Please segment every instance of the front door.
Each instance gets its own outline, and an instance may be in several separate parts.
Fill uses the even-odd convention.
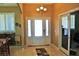
[[[27,21],[28,25],[27,23],[28,27],[27,26],[28,30],[27,33],[28,31],[27,40],[27,44],[30,45],[43,45],[50,44],[50,28],[49,19],[44,19],[40,18],[34,19],[36,18],[32,19],[28,19]]]

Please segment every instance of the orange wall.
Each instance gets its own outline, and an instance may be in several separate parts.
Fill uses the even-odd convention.
[[[57,46],[58,46],[59,34],[59,22],[58,15],[69,10],[79,7],[79,4],[75,4],[69,3],[71,4],[65,3],[60,3],[58,4],[54,4],[54,8],[53,6],[54,9],[52,15],[53,13],[53,18],[52,22],[54,26],[51,28],[55,31],[52,32],[53,34],[52,33],[53,37],[52,35],[53,39],[53,43]]]
[[[39,8],[41,4],[23,4],[23,6],[24,18],[34,16],[51,16],[52,15],[53,7],[52,9],[52,4],[44,4],[43,3],[44,7],[48,8],[47,12],[45,12],[42,14],[36,11],[36,9],[38,6]]]

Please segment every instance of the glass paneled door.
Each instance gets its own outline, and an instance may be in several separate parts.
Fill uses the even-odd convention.
[[[49,24],[50,25],[48,20],[50,19],[43,19],[45,20],[41,19],[30,19],[27,21],[28,25],[27,23],[28,27],[27,26],[28,30],[27,33],[28,31],[27,40],[27,44],[30,45],[43,45],[50,44],[50,32],[49,34],[50,31],[49,26],[50,28]]]
[[[77,29],[76,31],[76,28],[79,28],[77,27],[76,26],[77,23],[74,23],[79,21],[75,20],[77,18],[75,17],[79,17],[74,14],[76,13],[70,13],[72,14],[68,13],[70,14],[61,15],[60,18],[60,22],[61,20],[60,25],[61,23],[60,28],[60,49],[67,55],[71,55],[69,54],[73,55],[75,53],[72,53],[76,50],[74,50],[76,46],[74,39],[75,35],[75,33],[79,30]],[[77,26],[78,26],[78,25],[77,24]]]
[[[61,36],[60,41],[60,49],[67,55],[69,55],[70,47],[70,29],[69,31],[70,27],[70,22],[69,18],[70,20],[70,15],[68,14],[64,14],[66,15],[63,15],[60,17],[61,21],[60,25],[61,23],[60,28],[60,38]]]

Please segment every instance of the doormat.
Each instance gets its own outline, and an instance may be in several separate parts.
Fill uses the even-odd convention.
[[[40,56],[49,56],[49,55],[45,49],[46,48],[36,48],[37,55]]]

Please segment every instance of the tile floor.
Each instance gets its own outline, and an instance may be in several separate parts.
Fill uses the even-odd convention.
[[[53,45],[49,46],[40,46],[28,47],[23,48],[19,46],[11,46],[10,48],[10,52],[11,56],[37,56],[36,49],[37,48],[45,48],[49,55],[52,56],[65,56],[65,54],[58,49],[58,48]]]

